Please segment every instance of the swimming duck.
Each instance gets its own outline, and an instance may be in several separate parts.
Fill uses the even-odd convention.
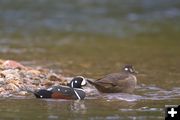
[[[69,84],[67,85],[69,86],[53,86],[47,89],[41,89],[35,92],[34,91],[34,95],[37,97],[35,98],[46,98],[63,99],[80,99],[80,100],[85,98],[86,95],[85,94],[84,90],[82,88],[86,83],[86,82],[85,78],[81,76],[76,76],[78,77],[73,78]]]
[[[122,70],[122,71],[118,73],[114,73],[106,75],[106,76],[95,81],[87,80],[90,84],[94,85],[100,92],[107,93],[120,93],[118,92],[127,93],[132,93],[134,90],[136,86],[137,82],[136,76],[135,76],[137,73],[132,65],[125,65]]]

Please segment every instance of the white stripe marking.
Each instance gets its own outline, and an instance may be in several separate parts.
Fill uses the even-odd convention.
[[[81,98],[75,90],[74,91],[75,93],[78,98],[78,99],[82,99]]]
[[[46,90],[50,91],[54,88],[51,87]]]
[[[87,85],[86,84],[86,81],[83,77],[83,80],[81,84],[83,86]]]
[[[72,81],[71,85],[72,89],[74,86],[73,85],[74,83]]]

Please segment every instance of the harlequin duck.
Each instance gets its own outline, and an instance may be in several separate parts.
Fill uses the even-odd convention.
[[[94,85],[100,92],[107,93],[117,93],[121,92],[124,93],[132,93],[134,90],[136,86],[137,82],[136,76],[135,76],[137,73],[132,65],[125,65],[122,70],[121,72],[117,73],[115,73],[109,74],[102,78],[95,81],[86,80],[91,84]]]
[[[85,97],[85,93],[83,89],[81,87],[85,85],[86,83],[86,82],[85,78],[81,76],[76,76],[78,77],[73,78],[69,84],[67,85],[69,86],[54,86],[47,89],[41,89],[35,92],[34,91],[34,95],[37,97],[35,98],[46,98],[63,99],[84,99]]]

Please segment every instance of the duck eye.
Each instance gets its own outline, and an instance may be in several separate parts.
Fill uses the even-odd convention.
[[[77,81],[74,82],[77,83]]]

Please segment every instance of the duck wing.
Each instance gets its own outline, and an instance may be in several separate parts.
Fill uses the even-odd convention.
[[[97,84],[110,84],[116,86],[120,81],[122,84],[124,80],[124,82],[129,78],[129,74],[115,73],[111,73],[113,74],[109,74],[104,77],[99,79],[94,82]]]
[[[72,90],[73,92],[73,89],[69,87],[65,86],[53,86],[53,88],[51,88],[50,92],[51,90],[54,94],[54,92],[58,92],[64,95],[68,95],[66,96],[71,95],[73,94]]]

